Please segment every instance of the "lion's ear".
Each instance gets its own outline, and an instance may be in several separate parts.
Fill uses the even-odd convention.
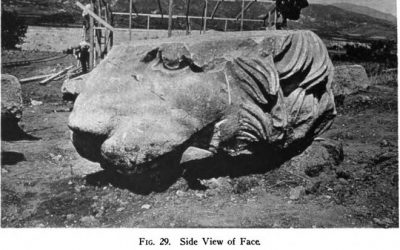
[[[155,59],[156,58],[159,51],[159,48],[155,48],[157,49],[154,49],[147,53],[140,61],[144,63],[148,63]]]

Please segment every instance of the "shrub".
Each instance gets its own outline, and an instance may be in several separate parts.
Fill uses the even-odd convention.
[[[5,11],[3,8],[1,16],[1,35],[2,49],[16,49],[16,45],[18,45],[22,43],[25,36],[27,30],[27,26],[23,18],[19,17],[15,11],[13,12]]]
[[[64,12],[60,12],[62,13],[58,13],[41,16],[40,19],[36,22],[41,23],[59,24],[63,24],[63,25],[75,23],[75,19],[72,14]]]
[[[384,72],[386,71],[382,72],[382,73],[374,75],[370,77],[371,83],[374,85],[380,85],[393,86],[397,86],[397,71],[389,72]]]

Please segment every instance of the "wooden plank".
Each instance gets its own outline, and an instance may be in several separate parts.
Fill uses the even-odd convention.
[[[114,31],[114,27],[113,27],[105,21],[102,19],[92,11],[93,10],[88,9],[78,1],[77,0],[76,5],[79,7],[83,10],[85,10],[90,16],[103,25],[110,30]]]
[[[171,37],[172,35],[172,18],[173,4],[173,0],[169,0],[169,9],[168,16],[169,14],[168,21],[168,37]]]
[[[69,70],[75,66],[70,66],[61,71],[52,75],[49,77],[45,79],[38,83],[40,84],[44,84],[63,74],[64,74]]]
[[[40,80],[44,78],[47,78],[54,75],[52,74],[49,74],[45,75],[40,75],[27,78],[21,79],[19,81],[20,83],[24,83],[34,81]]]

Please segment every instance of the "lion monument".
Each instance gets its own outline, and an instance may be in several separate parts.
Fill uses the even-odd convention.
[[[83,88],[74,105],[74,109],[69,118],[69,127],[72,131],[72,142],[79,154],[91,161],[99,162],[104,169],[132,176],[157,171],[159,179],[177,169],[177,174],[183,173],[182,166],[191,162],[203,162],[202,169],[214,168],[206,160],[224,158],[231,162],[223,168],[228,169],[241,159],[251,168],[249,159],[261,159],[261,165],[273,164],[277,159],[287,160],[292,152],[300,152],[331,125],[336,112],[331,85],[334,69],[325,46],[319,37],[310,31],[258,31],[253,32],[213,34],[154,40],[138,41],[114,47],[110,54],[87,77]]]

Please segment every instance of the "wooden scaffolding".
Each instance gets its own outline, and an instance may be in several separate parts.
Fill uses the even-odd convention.
[[[129,39],[132,40],[132,20],[134,12],[136,17],[141,16],[147,17],[147,30],[149,30],[151,18],[164,18],[164,12],[160,0],[148,0],[151,1],[157,1],[160,14],[146,14],[138,12],[133,0],[125,0],[129,2],[129,13],[119,12],[112,12],[107,0],[91,0],[91,4],[85,6],[79,2],[75,4],[82,9],[88,16],[88,21],[84,29],[88,29],[86,39],[90,46],[90,53],[89,68],[93,69],[99,62],[110,50],[113,44],[113,32],[116,30],[113,26],[113,15],[124,15],[129,17],[129,29],[124,29],[120,28],[117,30],[129,30]],[[224,4],[225,0],[192,0],[195,1],[203,1],[203,16],[190,16],[190,10],[191,0],[186,0],[186,15],[173,15],[173,0],[169,0],[168,11],[168,38],[172,35],[173,24],[172,20],[178,18],[185,18],[186,22],[186,34],[189,35],[191,30],[191,19],[202,19],[200,33],[206,33],[207,29],[207,20],[218,20],[225,21],[224,32],[228,30],[228,21],[240,22],[240,31],[242,31],[244,22],[263,22],[266,29],[276,29],[278,16],[276,5],[276,0],[241,0],[241,10],[234,18],[216,17],[219,8]],[[271,3],[264,17],[259,19],[245,19],[245,13],[255,2]],[[210,15],[208,15],[209,2],[216,2]]]

